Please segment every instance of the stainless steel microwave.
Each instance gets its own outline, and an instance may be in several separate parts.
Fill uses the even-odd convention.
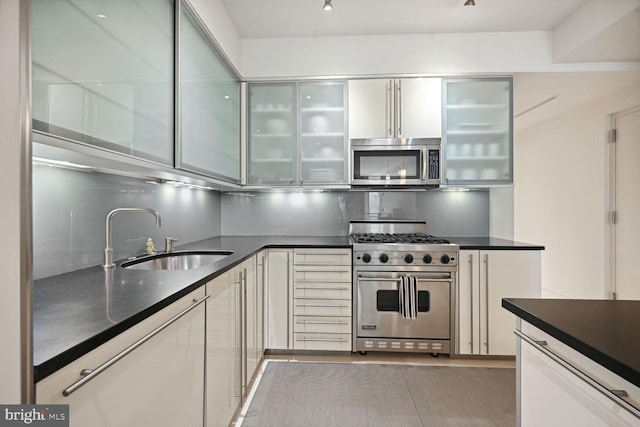
[[[438,187],[441,183],[441,138],[391,138],[389,139],[351,139],[351,186],[394,187],[407,187],[411,186],[428,187]]]

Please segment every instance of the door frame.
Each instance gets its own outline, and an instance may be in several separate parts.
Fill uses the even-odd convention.
[[[640,104],[609,115],[609,127],[607,133],[607,141],[609,148],[607,153],[608,173],[606,176],[609,182],[605,188],[608,193],[608,198],[609,202],[605,232],[605,237],[608,237],[609,244],[605,256],[605,271],[608,278],[608,282],[605,286],[605,298],[612,299],[616,299],[617,286],[616,281],[616,225],[613,220],[613,213],[616,209],[617,204],[616,195],[616,149],[617,143],[613,140],[614,130],[617,129],[616,124],[616,120],[624,116],[640,111]]]

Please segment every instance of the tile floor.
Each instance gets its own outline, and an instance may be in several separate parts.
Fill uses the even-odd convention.
[[[340,363],[358,363],[391,364],[421,365],[432,366],[454,366],[479,367],[515,368],[515,358],[503,359],[469,358],[451,358],[446,355],[433,356],[429,354],[411,353],[368,352],[365,356],[358,353],[330,353],[298,354],[267,354],[258,370],[255,380],[252,385],[247,401],[243,407],[230,424],[232,426],[241,425],[243,416],[248,407],[255,388],[264,370],[266,361],[288,361],[311,362]]]

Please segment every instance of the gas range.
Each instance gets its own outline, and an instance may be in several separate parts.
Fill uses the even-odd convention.
[[[354,254],[354,265],[403,266],[445,266],[456,267],[459,246],[451,243],[449,240],[431,235],[426,233],[426,223],[418,221],[405,221],[401,222],[389,221],[362,221],[351,224],[351,237]]]
[[[352,221],[349,226],[353,249],[353,294],[354,310],[352,350],[364,353],[371,351],[391,351],[431,353],[435,355],[442,353],[449,354],[454,347],[454,320],[459,246],[447,240],[426,233],[426,221]]]

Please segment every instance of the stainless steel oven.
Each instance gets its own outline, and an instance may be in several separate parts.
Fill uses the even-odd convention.
[[[351,184],[355,186],[407,186],[438,187],[441,182],[441,140],[437,138],[392,138],[388,139],[351,139],[351,169],[352,173]]]
[[[459,247],[445,240],[420,232],[403,233],[399,232],[384,233],[352,233],[353,247],[354,318],[353,325],[354,340],[352,350],[361,352],[378,351],[419,352],[437,354],[451,354],[454,348],[454,318],[457,281],[456,277]]]

